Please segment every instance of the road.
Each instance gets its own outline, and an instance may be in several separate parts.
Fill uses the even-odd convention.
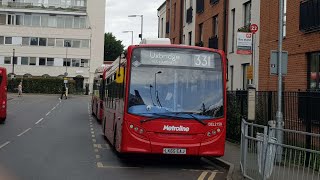
[[[39,179],[43,180],[70,179],[84,180],[95,179],[137,179],[141,180],[148,179],[158,180],[168,179],[201,180],[213,180],[225,179],[226,175],[226,170],[216,165],[207,159],[196,160],[188,159],[181,157],[154,157],[142,155],[136,155],[120,159],[116,155],[102,135],[100,125],[91,115],[90,108],[90,97],[86,96],[77,96],[71,97],[67,100],[60,101],[57,96],[31,95],[26,95],[20,98],[15,97],[8,102],[8,115],[6,123],[0,125],[0,179],[11,180]]]

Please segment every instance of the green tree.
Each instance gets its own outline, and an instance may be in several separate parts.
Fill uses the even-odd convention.
[[[112,61],[116,60],[119,56],[120,54],[124,52],[124,44],[123,46],[122,41],[116,39],[116,37],[111,33],[105,33],[105,37],[104,52],[104,60],[108,61]]]

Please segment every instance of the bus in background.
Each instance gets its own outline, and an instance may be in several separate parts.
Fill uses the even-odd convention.
[[[6,69],[1,67],[0,68],[0,100],[1,104],[0,109],[0,123],[2,123],[6,120],[7,110],[7,76]]]
[[[102,124],[103,134],[118,153],[176,154],[198,156],[224,156],[226,132],[226,58],[223,51],[206,48],[175,45],[159,45],[141,44],[134,46],[129,46],[126,59],[122,61],[117,60],[112,68],[106,75],[106,83],[105,114]]]
[[[106,72],[111,68],[110,65],[106,65],[108,66],[103,66],[98,68],[95,72],[95,75],[93,85],[93,91],[91,103],[92,111],[92,115],[96,117],[98,121],[101,121],[102,120],[104,115],[104,111],[103,100],[105,96],[105,86]]]

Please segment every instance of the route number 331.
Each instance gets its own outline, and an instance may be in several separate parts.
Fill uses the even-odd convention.
[[[213,67],[213,65],[211,61],[211,57],[207,55],[195,55],[194,58],[194,65],[200,67]]]

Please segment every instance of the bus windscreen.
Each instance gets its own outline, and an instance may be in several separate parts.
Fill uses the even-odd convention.
[[[183,48],[138,48],[133,51],[131,63],[130,89],[128,103],[128,112],[132,114],[144,116],[153,117],[165,114],[169,116],[173,114],[181,116],[181,118],[188,117],[187,114],[192,114],[198,119],[202,120],[223,117],[224,113],[223,106],[223,78],[222,59],[220,54],[214,52]]]

